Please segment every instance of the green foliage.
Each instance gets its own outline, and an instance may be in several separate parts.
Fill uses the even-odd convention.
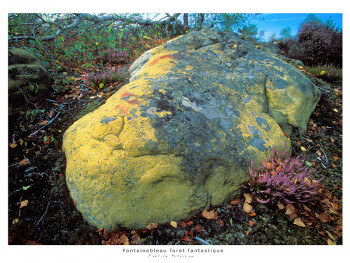
[[[240,29],[239,30],[240,34],[241,32],[241,37],[244,39],[250,38],[251,39],[257,40],[258,39],[257,34],[258,33],[257,26],[253,24],[248,26],[246,25],[242,27],[244,28]]]
[[[291,30],[291,29],[288,25],[288,27],[283,28],[280,33],[280,35],[282,39],[286,39],[286,40],[292,37]]]
[[[327,81],[341,81],[342,79],[342,69],[339,67],[335,66],[331,64],[324,64],[326,65],[311,66],[313,67],[306,66],[305,69],[307,72],[320,78]]]

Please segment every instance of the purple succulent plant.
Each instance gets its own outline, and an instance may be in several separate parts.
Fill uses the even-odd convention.
[[[317,182],[312,180],[312,170],[308,168],[300,157],[291,157],[287,155],[285,149],[280,153],[276,150],[269,151],[268,160],[261,160],[261,166],[255,170],[253,160],[251,162],[251,166],[249,169],[252,180],[249,181],[248,186],[253,194],[257,195],[257,202],[264,203],[282,201],[286,203],[292,203],[299,202],[303,203],[311,201],[313,196],[317,193]]]

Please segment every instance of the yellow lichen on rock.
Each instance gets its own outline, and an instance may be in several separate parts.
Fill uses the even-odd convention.
[[[131,77],[130,82],[121,88],[102,105],[73,124],[64,134],[63,146],[67,159],[66,178],[69,189],[78,209],[89,223],[99,228],[111,230],[120,226],[137,229],[146,227],[150,223],[164,223],[188,218],[199,212],[221,204],[239,194],[242,184],[249,179],[248,167],[252,158],[256,162],[265,157],[271,148],[290,148],[290,142],[284,133],[293,126],[303,129],[319,97],[317,88],[293,68],[272,57],[258,51],[231,34],[220,34],[211,30],[188,33],[157,48],[147,51],[130,67]]]

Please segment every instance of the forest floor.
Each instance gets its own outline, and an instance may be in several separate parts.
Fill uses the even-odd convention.
[[[100,105],[125,83],[116,83],[113,88],[99,90],[89,89],[82,76],[75,73],[63,73],[64,78],[76,79],[69,91],[51,93],[49,97],[35,105],[41,112],[29,107],[26,112],[15,117],[9,117],[8,180],[8,244],[104,244],[191,245],[198,244],[229,245],[244,244],[248,245],[269,244],[296,244],[301,245],[342,244],[342,83],[327,83],[309,76],[321,88],[322,96],[309,121],[307,132],[302,135],[295,134],[291,137],[293,150],[292,155],[302,155],[310,169],[315,169],[314,179],[320,180],[324,187],[321,201],[327,212],[311,211],[313,207],[302,209],[293,207],[297,212],[291,214],[284,208],[271,204],[262,204],[252,201],[253,212],[247,213],[242,208],[248,197],[243,195],[227,204],[220,207],[216,207],[181,222],[173,222],[162,225],[150,224],[146,229],[139,231],[127,229],[119,229],[109,233],[89,225],[76,208],[70,196],[65,181],[65,156],[62,150],[62,140],[64,132],[75,121]],[[295,216],[303,217],[308,224],[296,224]]]

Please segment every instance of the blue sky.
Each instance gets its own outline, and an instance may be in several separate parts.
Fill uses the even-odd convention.
[[[257,25],[259,31],[265,31],[265,39],[266,41],[274,32],[278,38],[280,37],[279,33],[280,33],[282,29],[289,26],[292,30],[292,35],[296,35],[299,26],[306,18],[310,13],[265,13],[260,16],[264,19],[253,20],[253,23]],[[334,22],[335,22],[336,26],[342,28],[342,13],[313,13],[317,18],[325,22],[327,20],[331,17]]]

